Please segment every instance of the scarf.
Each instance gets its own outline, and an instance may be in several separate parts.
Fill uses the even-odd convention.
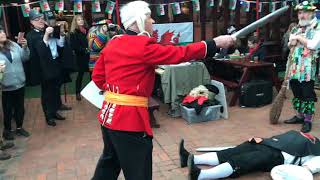
[[[84,34],[87,34],[87,31],[85,27],[83,26],[79,26],[79,31]]]

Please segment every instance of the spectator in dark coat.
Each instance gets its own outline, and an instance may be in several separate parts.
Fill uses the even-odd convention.
[[[72,49],[76,57],[78,75],[76,81],[76,98],[79,102],[81,100],[80,91],[81,91],[83,76],[85,72],[88,72],[89,68],[88,69],[89,59],[89,52],[88,48],[87,31],[88,33],[87,25],[82,15],[75,15],[72,21],[70,33],[70,38]]]

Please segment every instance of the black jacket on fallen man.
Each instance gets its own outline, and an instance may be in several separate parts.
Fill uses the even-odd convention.
[[[311,134],[299,132],[292,130],[283,134],[277,135],[270,138],[264,139],[261,143],[261,144],[272,147],[292,155],[295,156],[302,157],[310,155],[319,156],[320,156],[320,143],[319,139],[311,135]]]

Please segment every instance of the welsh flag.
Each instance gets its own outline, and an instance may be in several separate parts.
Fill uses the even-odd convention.
[[[193,22],[187,22],[183,23],[175,23],[157,24],[153,24],[153,27],[154,31],[152,35],[155,39],[156,38],[158,43],[165,45],[185,45],[193,42]]]
[[[40,3],[41,11],[43,12],[50,11],[50,7],[47,1],[48,0],[42,0]]]
[[[24,17],[29,17],[29,13],[31,9],[29,4],[22,4],[21,7],[22,12]]]
[[[287,1],[283,1],[282,3],[282,7],[288,6],[287,5]]]
[[[55,10],[58,11],[63,11],[64,9],[64,0],[57,0],[55,4]]]
[[[197,12],[201,11],[200,10],[200,5],[199,0],[192,0],[193,6],[193,10]]]
[[[243,9],[245,12],[249,12],[250,10],[250,2],[245,1],[244,0],[242,5]]]
[[[77,13],[82,12],[82,0],[75,0],[74,2],[73,11],[75,12],[79,12]]]
[[[97,12],[101,12],[100,1],[98,0],[93,0],[92,3],[92,12],[95,12],[93,13]]]
[[[259,12],[262,12],[263,4],[264,3],[259,3]]]
[[[110,14],[112,14],[114,10],[115,6],[115,2],[111,1],[107,1],[107,5],[105,11],[105,13]]]
[[[276,4],[277,3],[274,2],[270,3],[269,10],[269,12],[274,12],[276,9]]]
[[[238,0],[230,0],[229,3],[229,9],[231,10],[235,10],[236,9],[237,1]]]
[[[157,9],[157,14],[158,16],[162,16],[165,15],[165,11],[164,4],[160,4],[155,8],[157,8],[156,11]]]
[[[172,11],[174,15],[178,15],[181,14],[181,10],[180,3],[178,2],[173,3],[171,5]]]
[[[214,7],[214,0],[208,0],[208,7]]]

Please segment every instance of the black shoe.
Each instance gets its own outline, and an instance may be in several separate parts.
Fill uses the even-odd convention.
[[[48,119],[50,120],[47,120],[47,125],[52,126],[56,126],[56,122],[52,119]]]
[[[58,113],[56,113],[53,117],[54,119],[59,120],[65,120],[66,118],[62,116]]]
[[[295,116],[292,118],[284,121],[284,123],[289,124],[303,124],[304,122],[304,118],[300,118],[296,116]]]
[[[14,133],[10,130],[4,130],[3,134],[3,138],[6,140],[14,140]]]
[[[72,110],[72,108],[63,104],[62,104],[59,109],[59,110],[64,111]]]
[[[16,134],[19,136],[29,137],[30,135],[30,133],[24,129],[22,128],[17,128],[16,130]]]
[[[7,152],[0,151],[0,160],[7,160],[11,158],[11,155],[6,153]]]
[[[13,147],[14,147],[14,143],[11,143],[10,142],[3,144],[0,148],[0,150],[4,150],[9,149]]]
[[[180,163],[180,167],[182,168],[187,166],[188,158],[188,157],[190,153],[184,148],[184,140],[183,138],[180,142],[179,147],[179,151]]]
[[[189,169],[188,180],[198,180],[199,174],[200,176],[201,169],[198,168],[194,163],[194,155],[192,154],[190,154],[188,158],[188,167]]]
[[[312,123],[310,122],[304,122],[302,126],[301,132],[306,133],[310,132],[312,128]]]
[[[78,92],[76,95],[76,99],[77,101],[81,101],[81,96]]]

